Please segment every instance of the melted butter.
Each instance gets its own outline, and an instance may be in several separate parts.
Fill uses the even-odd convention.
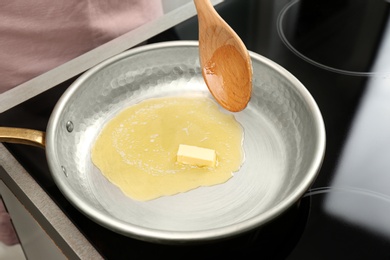
[[[223,183],[232,177],[234,172],[240,168],[244,157],[242,148],[243,130],[232,114],[223,113],[211,99],[203,97],[168,97],[162,98],[150,99],[129,107],[114,117],[103,129],[92,148],[92,161],[109,181],[116,185],[128,196],[136,200],[144,201],[188,191],[201,186],[209,186]],[[217,165],[213,168],[192,166],[179,163],[175,160],[179,144],[184,144],[213,149],[217,152]]]

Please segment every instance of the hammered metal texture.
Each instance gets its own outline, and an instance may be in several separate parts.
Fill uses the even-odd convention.
[[[171,95],[210,95],[202,77],[198,57],[197,42],[172,42],[153,45],[128,51],[101,64],[82,75],[69,89],[60,100],[49,122],[47,153],[50,167],[57,184],[66,197],[85,214],[104,226],[122,234],[150,241],[189,241],[201,239],[214,239],[233,235],[261,225],[272,219],[297,201],[313,181],[320,167],[325,147],[325,135],[321,115],[313,99],[299,81],[281,67],[259,55],[251,53],[253,68],[253,90],[252,97],[246,109],[234,115],[244,129],[245,162],[239,171],[226,183],[210,187],[203,187],[184,193],[145,202],[134,201],[126,196],[116,187],[107,181],[92,163],[90,157],[90,148],[103,125],[119,111],[128,106],[149,98]],[[69,132],[66,126],[69,121],[73,123],[73,131]],[[67,176],[61,171],[62,166],[66,169]]]

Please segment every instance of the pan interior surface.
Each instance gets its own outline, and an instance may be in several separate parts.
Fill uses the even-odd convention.
[[[121,110],[143,100],[156,97],[190,95],[211,96],[203,80],[198,58],[198,47],[196,42],[171,42],[146,46],[131,50],[106,61],[87,72],[74,82],[58,103],[49,122],[47,155],[50,168],[57,184],[66,197],[85,214],[103,226],[125,235],[153,241],[211,239],[233,235],[261,225],[272,219],[294,203],[307,189],[316,176],[322,161],[325,140],[322,119],[317,107],[309,93],[292,75],[276,64],[256,54],[251,53],[253,69],[253,88],[252,97],[246,109],[233,115],[244,129],[243,146],[246,158],[239,171],[227,182],[216,186],[198,188],[187,192],[143,202],[133,200],[122,193],[119,188],[109,182],[93,164],[90,155],[90,149],[103,126]]]

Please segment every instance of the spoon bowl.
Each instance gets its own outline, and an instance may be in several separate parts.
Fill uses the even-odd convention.
[[[208,88],[215,99],[222,107],[232,112],[238,112],[245,109],[250,99],[252,90],[252,66],[249,54],[244,44],[240,38],[235,32],[218,14],[209,0],[194,0],[198,15],[199,25],[199,54],[203,77]]]

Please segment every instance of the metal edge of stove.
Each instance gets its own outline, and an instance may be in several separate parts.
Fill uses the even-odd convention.
[[[0,94],[0,113],[4,112],[17,105],[85,71],[106,59],[144,42],[154,36],[198,14],[192,1],[191,1],[146,24],[135,29],[86,53],[26,82],[19,85],[12,89]],[[212,4],[217,5],[225,0],[211,0]]]
[[[11,244],[0,250],[0,259],[12,259],[16,260],[33,259],[55,259],[59,260],[63,259],[67,259],[65,255],[48,235],[45,231],[32,216],[26,208],[21,203],[2,180],[0,180],[0,195],[5,208],[9,215],[12,215],[11,224],[18,240],[18,244],[12,244],[16,242],[13,239]],[[7,239],[14,238],[10,231],[7,235]],[[1,172],[4,168],[0,168]],[[38,249],[45,249],[43,250],[36,250]]]
[[[20,164],[16,160],[9,152],[4,145],[0,144],[0,179],[31,215],[58,247],[63,254],[70,259],[84,258],[101,259],[100,255],[96,250],[61,210],[49,196]],[[16,231],[19,234],[17,223],[14,223]],[[23,247],[23,241],[21,237],[20,239]],[[12,220],[12,212],[9,212],[11,216]],[[41,250],[37,248],[36,250]]]

